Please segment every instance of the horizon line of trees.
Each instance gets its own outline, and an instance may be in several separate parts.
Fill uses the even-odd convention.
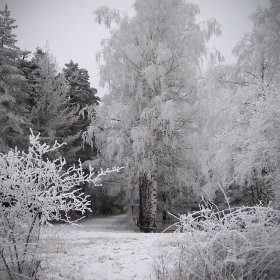
[[[0,81],[0,109],[1,115],[0,152],[5,153],[11,148],[18,147],[19,150],[27,150],[28,146],[28,140],[30,133],[30,128],[36,133],[40,133],[42,141],[52,145],[56,139],[60,143],[68,143],[51,157],[62,156],[66,158],[68,166],[78,162],[79,158],[83,163],[87,160],[91,160],[95,154],[95,150],[90,145],[83,143],[82,134],[86,129],[90,121],[85,113],[81,113],[85,107],[90,105],[94,106],[99,104],[100,99],[97,95],[97,90],[90,85],[88,71],[72,61],[66,63],[64,68],[59,72],[58,65],[47,44],[45,49],[38,47],[32,55],[30,51],[22,50],[16,46],[17,41],[16,36],[13,32],[17,27],[15,20],[10,16],[10,12],[6,4],[4,10],[0,12],[0,68],[1,72]]]

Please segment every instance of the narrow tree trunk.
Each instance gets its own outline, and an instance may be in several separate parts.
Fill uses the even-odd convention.
[[[92,215],[94,218],[96,214],[95,210],[96,206],[96,194],[94,193],[92,193],[90,199],[91,197],[91,205]]]
[[[157,218],[157,157],[155,151],[153,151],[152,160],[151,180],[151,182],[149,192],[149,199],[150,197],[149,204],[149,213],[150,227],[156,228],[156,224],[155,222]]]
[[[268,206],[269,202],[270,202],[271,184],[269,178],[269,171],[267,169],[263,169],[262,172],[263,183],[260,194],[260,198],[263,204],[263,206]]]
[[[142,231],[143,225],[143,220],[144,216],[143,209],[143,192],[142,179],[140,176],[139,181],[139,215],[137,227],[138,226],[140,227],[140,231]]]
[[[150,222],[149,224],[150,219],[149,210],[149,195],[150,183],[146,176],[141,176],[139,179],[139,226],[141,231],[145,232],[149,232]]]

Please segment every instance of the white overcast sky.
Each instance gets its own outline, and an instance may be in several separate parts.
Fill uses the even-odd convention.
[[[37,47],[45,48],[47,40],[48,42],[50,51],[54,54],[60,67],[63,68],[65,63],[69,63],[71,59],[81,67],[89,71],[91,86],[97,88],[101,96],[105,93],[105,89],[99,88],[99,84],[98,66],[95,60],[95,52],[101,48],[100,43],[101,39],[110,37],[107,29],[102,25],[95,23],[93,13],[95,9],[101,6],[106,5],[111,8],[115,8],[129,13],[133,13],[133,6],[134,0],[0,0],[0,9],[3,10],[6,3],[11,13],[11,17],[15,19],[18,27],[15,31],[18,41],[17,45],[22,49],[26,49],[34,52]],[[212,18],[216,18],[221,25],[223,34],[221,38],[212,39],[208,44],[208,48],[215,47],[222,52],[228,64],[235,61],[231,54],[232,49],[245,33],[252,29],[252,23],[248,20],[248,16],[255,11],[257,5],[265,7],[269,7],[269,0],[192,0],[191,2],[198,4],[200,8],[200,14],[197,19],[198,22]]]

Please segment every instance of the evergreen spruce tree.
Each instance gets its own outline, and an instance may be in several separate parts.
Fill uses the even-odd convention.
[[[22,149],[26,148],[28,138],[26,137],[27,133],[28,123],[26,115],[28,113],[26,101],[27,96],[26,87],[26,80],[22,72],[18,68],[18,63],[22,53],[19,48],[15,45],[17,41],[16,36],[13,32],[13,30],[18,27],[14,24],[15,20],[10,17],[10,12],[6,4],[4,10],[0,12],[0,92],[0,152],[6,151],[9,148],[17,146]]]
[[[31,116],[33,129],[36,133],[40,132],[42,137],[46,143],[50,144],[57,140],[60,142],[65,142],[72,148],[67,150],[63,150],[63,155],[67,160],[71,161],[78,149],[72,145],[73,141],[77,139],[80,135],[79,133],[73,134],[69,134],[69,127],[78,120],[77,111],[78,113],[78,107],[70,106],[70,102],[68,96],[69,87],[65,78],[64,73],[59,73],[57,63],[54,57],[50,54],[48,50],[44,52],[42,49],[38,48],[32,60],[32,64],[29,66],[33,68],[29,81],[31,89],[30,99],[31,111]]]
[[[90,120],[87,115],[87,111],[84,111],[83,115],[80,114],[81,110],[82,110],[88,106],[98,105],[100,99],[96,95],[98,91],[90,86],[88,71],[84,69],[79,67],[78,63],[74,63],[71,59],[70,63],[64,65],[66,66],[63,70],[66,79],[69,86],[68,96],[69,102],[69,106],[73,108],[79,107],[79,111],[77,112],[78,120],[70,126],[69,125],[68,132],[69,134],[74,135],[78,133],[80,134],[86,131],[90,123]],[[95,148],[88,144],[83,142],[82,137],[79,137],[74,140],[72,145],[77,148],[75,159],[73,156],[73,160],[77,161],[79,159],[83,162],[92,158],[96,152],[95,153]],[[66,149],[72,148],[68,146]]]

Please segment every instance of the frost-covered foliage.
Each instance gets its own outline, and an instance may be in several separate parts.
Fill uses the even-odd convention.
[[[276,84],[272,85],[264,91],[259,88],[259,83],[244,88],[240,88],[236,91],[232,89],[228,89],[223,86],[216,90],[215,96],[208,95],[200,104],[200,110],[209,117],[205,120],[205,125],[203,129],[203,137],[197,140],[201,143],[202,150],[197,151],[200,155],[202,170],[208,183],[212,187],[217,181],[227,186],[242,186],[245,195],[243,203],[251,205],[256,204],[260,199],[266,204],[271,200],[279,201],[279,167],[280,157],[278,141],[280,110],[279,88]],[[210,86],[206,89],[211,91]]]
[[[250,17],[253,24],[253,28],[251,32],[245,34],[243,38],[241,39],[233,50],[233,53],[237,56],[239,71],[242,71],[242,76],[240,75],[249,85],[259,80],[262,84],[262,88],[268,87],[275,82],[279,82],[279,52],[280,54],[279,37],[280,33],[279,26],[280,21],[279,17],[280,11],[280,4],[278,0],[270,0],[270,7],[264,8],[258,7],[256,12],[253,13]]]
[[[100,172],[97,176],[91,169],[88,175],[84,174],[81,164],[77,167],[73,166],[67,170],[64,170],[65,160],[62,158],[52,161],[48,160],[47,153],[54,151],[63,145],[56,142],[52,147],[45,144],[40,144],[39,139],[39,135],[36,136],[31,133],[30,140],[30,146],[28,152],[16,150],[11,150],[6,154],[0,154],[0,251],[1,257],[0,262],[1,276],[5,275],[4,279],[20,279],[20,274],[23,277],[34,277],[37,269],[39,268],[40,262],[37,257],[36,248],[39,240],[41,227],[47,224],[51,221],[63,221],[71,223],[68,212],[71,210],[79,211],[83,214],[87,209],[89,210],[90,203],[86,196],[77,187],[86,182],[99,183],[100,177],[118,169],[108,170]]]
[[[280,240],[279,236],[280,222],[280,211],[276,210],[269,206],[265,207],[260,205],[253,207],[244,207],[217,212],[212,211],[215,209],[204,208],[200,211],[187,215],[182,215],[179,219],[177,231],[182,233],[175,234],[173,242],[170,250],[170,245],[166,248],[162,247],[162,251],[155,265],[156,273],[159,279],[199,279],[203,280],[210,279],[224,280],[235,279],[279,279],[280,275]]]
[[[279,165],[280,161],[279,138],[280,101],[279,88],[280,69],[279,64],[280,55],[279,34],[279,20],[280,8],[279,1],[271,1],[270,8],[260,8],[250,16],[254,26],[251,32],[245,35],[233,50],[238,60],[236,65],[220,65],[210,69],[205,79],[201,84],[200,99],[197,105],[202,116],[203,130],[203,136],[198,140],[203,148],[199,151],[202,164],[202,170],[210,187],[218,181],[229,188],[235,186],[243,193],[245,198],[242,202],[248,205],[255,205],[260,200],[266,205],[272,200],[279,204]]]
[[[149,211],[143,215],[146,220],[155,219],[157,210],[157,194],[159,186],[164,193],[178,185],[185,185],[186,181],[197,184],[191,164],[193,158],[191,154],[192,146],[190,135],[195,128],[193,124],[192,105],[196,98],[196,91],[197,79],[201,73],[200,67],[202,58],[207,51],[205,42],[213,35],[221,35],[220,27],[216,20],[212,20],[202,25],[196,24],[196,16],[199,12],[199,6],[182,0],[154,0],[150,1],[136,0],[134,6],[136,14],[131,19],[126,16],[120,18],[120,14],[103,7],[95,11],[96,21],[104,22],[107,27],[114,21],[117,25],[117,29],[112,29],[110,38],[102,41],[103,49],[97,53],[97,60],[100,64],[100,85],[108,85],[108,95],[103,98],[101,106],[97,109],[95,117],[85,136],[86,141],[91,142],[94,136],[97,147],[102,159],[117,165],[126,166],[125,172],[128,179],[129,191],[135,190],[131,196],[131,200],[138,197],[139,192],[135,186],[143,186],[142,199],[143,205],[142,210]]]

